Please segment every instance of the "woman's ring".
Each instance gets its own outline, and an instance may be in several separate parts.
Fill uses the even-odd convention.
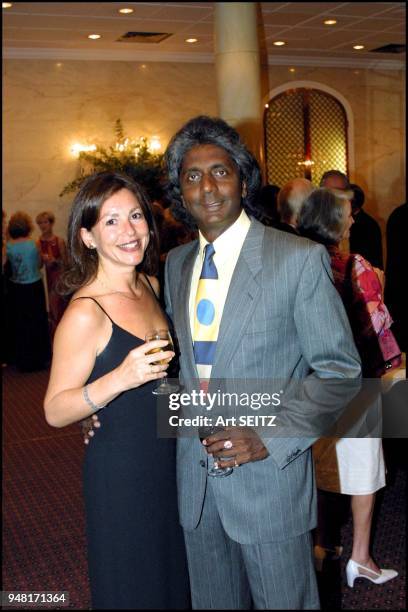
[[[235,457],[234,463],[234,467],[236,468],[240,466],[240,463],[239,465],[237,461]]]

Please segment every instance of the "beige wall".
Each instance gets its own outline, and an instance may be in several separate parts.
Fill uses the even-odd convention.
[[[172,63],[147,63],[135,62],[20,60],[4,60],[3,99],[4,156],[3,205],[8,214],[22,208],[33,215],[43,209],[53,209],[57,217],[56,232],[64,233],[71,197],[58,195],[66,183],[76,177],[78,163],[70,152],[71,143],[87,139],[109,145],[113,140],[113,126],[116,119],[121,117],[127,135],[132,137],[157,135],[165,146],[173,133],[189,118],[198,114],[216,114],[215,70],[212,64]],[[366,190],[367,210],[377,218],[383,226],[391,210],[405,200],[405,170],[404,147],[405,90],[404,75],[402,71],[298,67],[293,74],[284,66],[270,66],[263,74],[263,97],[275,88],[290,81],[305,80],[322,83],[341,93],[347,100],[354,116],[354,145],[355,169],[350,178]]]
[[[62,198],[58,196],[65,184],[77,177],[78,163],[70,152],[71,144],[88,140],[109,146],[114,140],[114,122],[120,117],[128,137],[157,136],[165,146],[172,135],[188,118],[198,114],[216,114],[215,77],[213,66],[208,64],[187,64],[127,62],[22,60],[6,60],[4,64],[3,95],[3,149],[4,153],[3,206],[8,214],[24,208],[31,216],[44,209],[52,209],[56,215],[56,232],[64,233],[72,195],[67,195]]]

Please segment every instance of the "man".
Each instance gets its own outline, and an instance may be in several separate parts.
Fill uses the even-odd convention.
[[[278,208],[281,223],[274,226],[283,231],[299,235],[297,228],[297,219],[303,203],[313,190],[313,184],[308,179],[302,178],[295,178],[284,185],[278,194]]]
[[[350,236],[349,241],[351,253],[357,253],[361,255],[370,262],[372,266],[383,270],[382,236],[380,227],[377,221],[370,215],[363,210],[365,195],[361,187],[355,184],[350,184],[350,188],[354,195],[351,201],[354,222],[350,229]]]
[[[180,372],[183,382],[198,378],[247,380],[252,378],[297,379],[360,377],[360,364],[343,307],[332,282],[329,259],[324,248],[319,245],[264,226],[251,217],[260,184],[260,172],[257,162],[242,143],[237,132],[221,120],[202,116],[191,120],[173,137],[165,154],[169,180],[168,187],[175,215],[199,229],[199,239],[170,251],[166,262],[165,293],[168,312],[173,319],[180,347]],[[310,447],[315,439],[298,437],[262,439],[254,430],[239,429],[234,432],[228,430],[206,437],[206,448],[196,436],[178,439],[177,464],[180,521],[184,529],[194,609],[278,609],[320,609],[312,558],[311,530],[316,526],[315,488]],[[200,321],[202,300],[196,305],[196,294],[203,276],[218,281],[214,300],[219,312],[203,323],[212,326],[218,317],[215,334],[208,342],[207,360],[198,350],[207,342],[194,339]],[[217,459],[218,467],[233,467],[233,473],[224,478],[208,477],[207,467],[221,451],[224,459]],[[298,417],[302,418],[302,405],[300,401]]]
[[[320,182],[320,187],[324,187],[328,189],[349,190],[350,188],[350,184],[347,176],[342,172],[338,170],[332,169],[325,172],[322,176]]]
[[[393,210],[388,219],[386,226],[387,250],[385,284],[385,302],[394,321],[392,328],[402,352],[407,352],[407,323],[408,301],[406,295],[406,253],[405,249],[406,235],[406,229],[408,225],[408,204],[404,203]]]

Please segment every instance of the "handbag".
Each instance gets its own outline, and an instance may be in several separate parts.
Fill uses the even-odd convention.
[[[382,375],[390,369],[396,368],[400,366],[402,361],[401,350],[399,347],[394,335],[390,329],[383,329],[378,336],[378,341],[379,345],[384,361]]]

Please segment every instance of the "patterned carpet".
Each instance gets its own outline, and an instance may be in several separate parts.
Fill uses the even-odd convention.
[[[48,371],[25,374],[18,373],[12,368],[5,368],[3,375],[3,591],[68,591],[70,598],[69,607],[76,610],[90,609],[90,601],[86,559],[83,508],[81,489],[81,466],[84,447],[79,427],[75,425],[58,430],[47,426],[43,415],[42,402],[48,379]],[[405,494],[406,474],[403,458],[405,454],[398,440],[393,440],[388,452],[389,484],[378,500],[374,539],[374,556],[383,566],[399,569],[399,578],[379,587],[365,580],[357,580],[353,590],[345,585],[344,567],[351,548],[351,524],[349,519],[343,527],[344,556],[339,563],[332,562],[319,579],[319,584],[323,609],[374,610],[406,610],[405,575]],[[64,609],[54,604],[50,609]],[[17,609],[34,609],[22,605]]]

